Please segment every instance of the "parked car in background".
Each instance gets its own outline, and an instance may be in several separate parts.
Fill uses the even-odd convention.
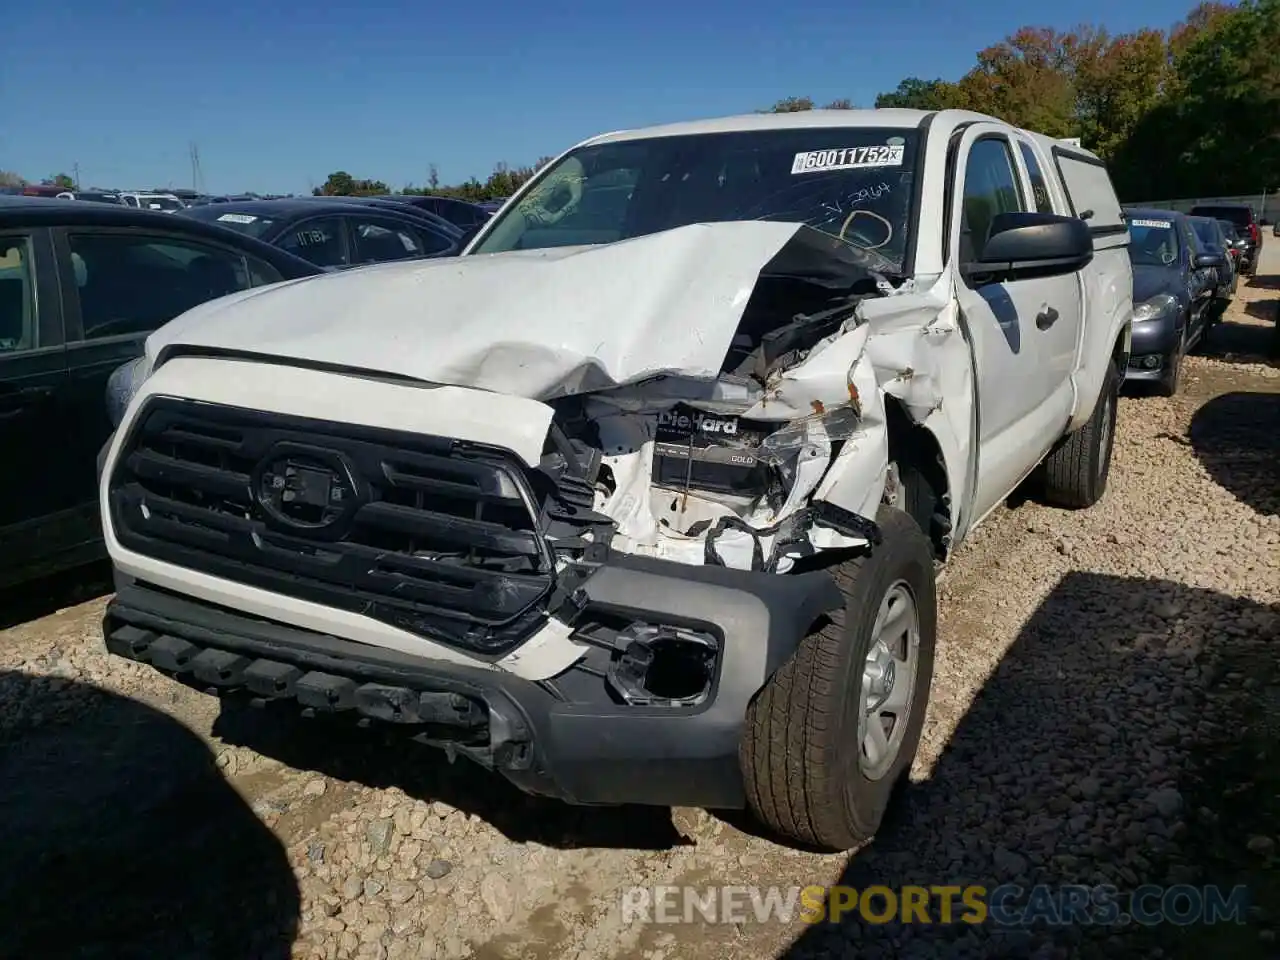
[[[64,191],[56,195],[57,199],[77,200],[107,203],[121,205],[122,201],[116,193],[93,191]]]
[[[95,490],[95,459],[113,427],[104,400],[108,378],[116,368],[141,354],[146,335],[192,306],[236,291],[322,272],[309,263],[269,245],[191,220],[112,204],[0,196],[0,452],[0,586],[85,562],[101,555],[102,545]]]
[[[1218,219],[1217,221],[1228,243],[1228,250],[1238,279],[1240,271],[1240,263],[1246,243],[1230,220]]]
[[[937,622],[935,567],[1033,471],[1047,500],[1085,509],[1105,494],[1132,308],[1128,232],[1104,163],[1094,154],[968,111],[821,110],[725,118],[603,135],[571,149],[527,185],[457,258],[342,272],[193,311],[149,339],[133,397],[103,465],[102,493],[117,589],[102,622],[108,650],[208,688],[401,731],[501,773],[526,791],[582,803],[749,807],[774,830],[806,844],[845,850],[873,836],[916,753],[929,700]],[[189,437],[162,478],[148,472],[176,422]]]
[[[1213,324],[1219,322],[1231,300],[1236,294],[1238,282],[1238,267],[1231,240],[1227,237],[1220,221],[1213,218],[1191,216],[1187,217],[1202,251],[1221,253],[1224,264],[1214,269],[1215,283],[1213,301],[1209,307],[1208,324],[1203,336],[1208,336]]]
[[[440,215],[423,208],[399,202],[395,197],[360,195],[358,196],[306,196],[289,199],[301,202],[322,203],[341,203],[388,209],[400,214],[407,214],[429,223],[441,232],[459,238],[459,250],[464,244],[461,239],[464,233],[463,229]]]
[[[1225,254],[1202,249],[1187,215],[1164,209],[1125,208],[1130,234],[1129,252],[1133,267],[1133,296],[1134,306],[1131,350],[1125,379],[1155,383],[1166,396],[1178,392],[1183,357],[1204,335],[1212,315],[1212,305],[1217,287],[1217,270],[1225,264]]]
[[[441,227],[414,212],[393,204],[374,206],[323,198],[301,198],[293,200],[261,200],[215,204],[185,209],[180,216],[213,224],[269,243],[329,270],[377,262],[453,255],[459,250],[459,233],[451,224]]]
[[[504,197],[481,201],[477,205],[488,212],[492,215],[498,212],[509,198]]]
[[[1280,237],[1280,220],[1276,220],[1278,221],[1273,225],[1273,236]]]
[[[1189,212],[1191,216],[1202,216],[1228,220],[1234,225],[1241,238],[1245,241],[1239,261],[1240,276],[1251,277],[1255,275],[1263,241],[1262,232],[1255,218],[1252,207],[1247,204],[1233,203],[1222,204],[1200,204],[1193,206]]]
[[[126,192],[118,195],[123,205],[140,209],[156,210],[168,213],[173,213],[183,209],[186,205],[175,195],[171,194]]]
[[[447,197],[415,195],[388,195],[384,198],[425,210],[442,217],[465,231],[482,224],[491,217],[492,212],[479,205],[465,201]]]

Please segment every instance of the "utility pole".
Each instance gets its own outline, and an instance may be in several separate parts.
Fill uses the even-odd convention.
[[[75,190],[80,190],[80,175],[78,162],[73,162],[73,177]]]
[[[198,194],[201,192],[201,185],[202,175],[197,144],[193,141],[189,143],[189,147],[192,175],[192,190]]]

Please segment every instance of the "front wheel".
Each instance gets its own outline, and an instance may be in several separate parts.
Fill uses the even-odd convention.
[[[1159,391],[1163,396],[1172,397],[1176,395],[1180,389],[1183,361],[1186,351],[1185,331],[1183,337],[1178,346],[1169,354],[1164,374],[1159,383]]]
[[[878,517],[884,541],[865,555],[844,562],[833,571],[846,599],[845,607],[816,626],[750,703],[739,755],[749,804],[756,817],[779,834],[812,846],[843,852],[871,838],[879,827],[897,783],[910,768],[921,736],[933,669],[936,637],[936,599],[931,545],[914,520],[899,510],[884,506]]]

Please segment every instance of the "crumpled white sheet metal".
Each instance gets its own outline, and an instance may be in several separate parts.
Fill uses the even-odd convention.
[[[733,515],[760,530],[796,514],[810,501],[825,501],[866,517],[875,517],[885,491],[889,455],[886,397],[892,396],[937,439],[950,480],[952,509],[965,502],[972,423],[972,372],[968,347],[960,331],[947,278],[927,290],[864,300],[843,330],[816,345],[800,364],[774,375],[763,387],[748,388],[722,377],[713,398],[692,405],[753,419],[787,422],[779,465],[791,486],[785,502],[775,513],[760,505],[739,505],[680,492],[651,490],[651,419],[640,414],[670,405],[680,393],[673,382],[660,389],[633,387],[592,397],[589,413],[601,429],[605,458],[618,486],[596,506],[620,524],[613,545],[621,550],[690,563],[704,563],[705,535],[689,537],[679,532],[698,520]],[[730,527],[717,539],[716,551],[727,567],[750,568],[754,543],[751,534]],[[805,533],[811,546],[819,550],[857,546],[866,541],[815,524]],[[776,535],[759,537],[768,556]],[[833,461],[831,440],[846,440]]]
[[[814,346],[801,363],[773,374],[764,385],[719,371],[762,269],[801,228],[798,224],[752,222],[693,225],[613,244],[374,266],[248,292],[198,306],[150,337],[149,359],[174,343],[348,367],[533,399],[586,393],[586,412],[596,422],[616,489],[596,505],[618,524],[614,548],[698,565],[704,562],[705,534],[683,535],[695,521],[733,516],[760,530],[785,520],[816,498],[873,518],[884,494],[889,456],[885,396],[895,396],[940,442],[954,509],[966,501],[972,422],[972,371],[947,275],[921,290],[914,281],[861,302],[844,329]],[[681,401],[706,410],[788,425],[770,442],[790,489],[782,508],[652,488],[653,426],[658,412]],[[754,543],[750,534],[730,527],[717,539],[717,554],[730,567],[750,568]],[[817,549],[853,546],[864,542],[815,525],[807,537]],[[775,536],[759,537],[767,556]],[[845,441],[833,463],[832,441]]]
[[[670,372],[712,380],[717,374],[763,266],[802,228],[800,224],[752,221],[693,225],[611,244],[374,265],[315,277],[209,303],[193,309],[153,334],[147,346],[152,357],[173,344],[250,352],[361,369],[539,399],[604,389]]]

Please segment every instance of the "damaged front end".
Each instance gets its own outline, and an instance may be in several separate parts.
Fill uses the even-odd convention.
[[[874,516],[885,490],[888,461],[887,417],[868,345],[874,333],[863,312],[864,303],[898,294],[900,287],[875,270],[874,256],[803,226],[760,272],[717,377],[698,379],[674,374],[554,400],[553,443],[543,465],[563,482],[572,478],[580,505],[595,520],[590,537],[624,553],[673,561],[766,572],[786,572],[798,560],[820,551],[879,542]]]

